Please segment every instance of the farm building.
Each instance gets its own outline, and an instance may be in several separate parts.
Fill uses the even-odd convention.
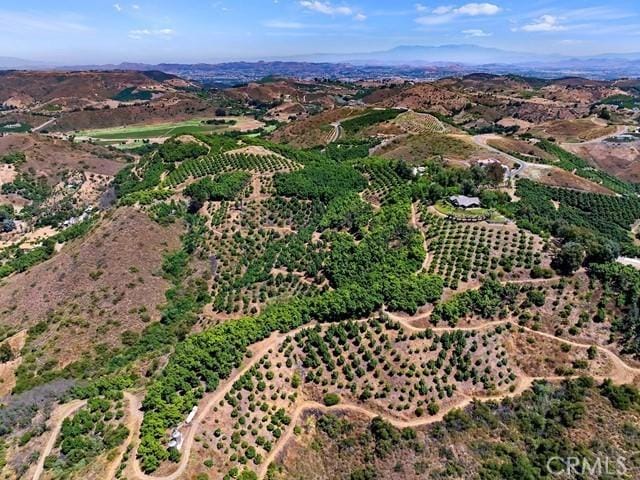
[[[481,206],[481,200],[477,197],[470,197],[463,195],[459,195],[457,196],[453,196],[449,197],[449,202],[456,207],[461,208],[477,208]]]

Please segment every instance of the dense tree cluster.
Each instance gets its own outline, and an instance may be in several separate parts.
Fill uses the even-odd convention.
[[[482,318],[489,319],[493,318],[506,306],[514,304],[519,290],[519,286],[512,284],[508,284],[504,285],[496,280],[490,278],[485,280],[478,290],[469,290],[458,294],[446,301],[436,305],[431,316],[430,321],[434,324],[441,322],[446,322],[454,327],[460,319],[472,314],[477,315]]]
[[[354,118],[343,121],[341,125],[345,132],[349,135],[357,134],[364,129],[371,126],[391,120],[392,120],[405,111],[402,109],[382,109],[380,110],[372,110],[364,114]]]
[[[583,260],[589,263],[602,263],[616,258],[621,250],[634,252],[636,248],[631,244],[630,231],[631,224],[640,217],[640,200],[634,197],[616,197],[607,195],[588,193],[540,185],[528,180],[518,181],[517,194],[520,198],[518,202],[502,205],[501,210],[507,215],[514,218],[519,226],[544,235],[552,235],[559,238],[566,244],[579,244],[584,251]],[[574,268],[564,261],[577,256],[578,247],[570,245],[565,252],[565,258],[558,259],[558,266],[563,270],[569,272]]]
[[[366,186],[366,180],[350,165],[326,160],[307,164],[304,169],[289,173],[281,173],[276,175],[274,179],[276,190],[279,195],[290,197],[295,197],[315,200],[328,201],[352,191],[362,191]]]
[[[191,184],[185,189],[185,193],[201,204],[206,201],[227,201],[236,198],[241,191],[245,188],[251,177],[247,172],[232,172],[218,175],[214,178],[208,177]]]
[[[0,163],[11,165],[18,166],[26,162],[26,155],[22,152],[11,152],[6,154],[5,154],[0,157]]]
[[[161,161],[169,163],[181,162],[185,160],[199,157],[207,154],[209,150],[206,146],[193,142],[167,141],[160,146],[157,151],[157,155]]]

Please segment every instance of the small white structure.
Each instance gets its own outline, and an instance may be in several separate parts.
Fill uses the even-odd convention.
[[[185,421],[185,424],[188,425],[192,422],[198,410],[198,406],[194,406],[187,417]]]
[[[183,443],[183,437],[181,433],[181,432],[176,429],[172,432],[171,437],[171,439],[168,444],[168,448],[175,448],[179,451],[180,451]]]
[[[412,170],[412,176],[415,177],[422,176],[426,171],[426,167],[422,166],[418,167],[413,167]]]
[[[469,208],[477,208],[481,206],[481,200],[477,197],[470,197],[463,195],[459,195],[457,196],[453,196],[449,197],[449,202],[453,205],[457,207],[466,209]]]

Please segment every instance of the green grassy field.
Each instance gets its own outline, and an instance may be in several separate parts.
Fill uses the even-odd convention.
[[[194,119],[186,121],[147,125],[136,125],[83,131],[78,133],[78,137],[87,137],[99,140],[114,141],[121,141],[153,138],[168,137],[173,135],[206,133],[219,132],[229,128],[231,124],[224,125],[206,124],[204,119]]]

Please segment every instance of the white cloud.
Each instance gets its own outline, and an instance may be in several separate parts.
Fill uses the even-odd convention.
[[[428,9],[428,7],[420,3],[416,3],[415,6],[416,11],[419,12],[426,12]]]
[[[561,24],[559,18],[552,15],[543,15],[529,24],[525,25],[521,28],[522,31],[531,32],[547,32],[562,31],[567,29],[567,27]]]
[[[478,16],[485,15],[495,15],[501,11],[500,7],[494,4],[488,3],[469,3],[453,10],[454,13],[460,15]]]
[[[354,13],[352,8],[345,6],[335,6],[328,2],[324,2],[317,0],[303,0],[299,2],[301,6],[307,9],[320,13],[328,15],[351,15]]]
[[[432,13],[436,15],[444,15],[449,13],[453,11],[455,7],[449,6],[439,6],[432,10]]]
[[[115,3],[114,5],[113,3],[113,7],[117,12],[121,12],[123,10],[122,6],[119,3]]]
[[[132,7],[133,10],[140,10],[140,6],[136,4],[133,4]]]
[[[305,27],[305,25],[301,23],[297,22],[293,22],[277,20],[271,20],[273,21],[268,21],[263,24],[268,28],[281,29],[301,29]]]
[[[167,28],[162,29],[142,29],[130,30],[128,37],[134,39],[138,39],[154,37],[160,37],[168,39],[174,36],[175,32],[173,29]]]
[[[459,6],[440,6],[433,9],[429,15],[425,15],[417,18],[415,22],[425,25],[437,25],[447,23],[454,20],[458,17],[465,16],[490,16],[495,15],[502,11],[502,8],[497,5],[490,3],[469,3]],[[427,10],[421,10],[422,13]]]
[[[479,29],[470,29],[466,30],[463,30],[462,34],[464,34],[468,37],[477,37],[475,38],[484,37],[488,37],[492,35],[491,33],[485,32],[483,30]]]
[[[361,13],[357,13],[353,18],[357,21],[365,21],[367,18],[367,16]]]

